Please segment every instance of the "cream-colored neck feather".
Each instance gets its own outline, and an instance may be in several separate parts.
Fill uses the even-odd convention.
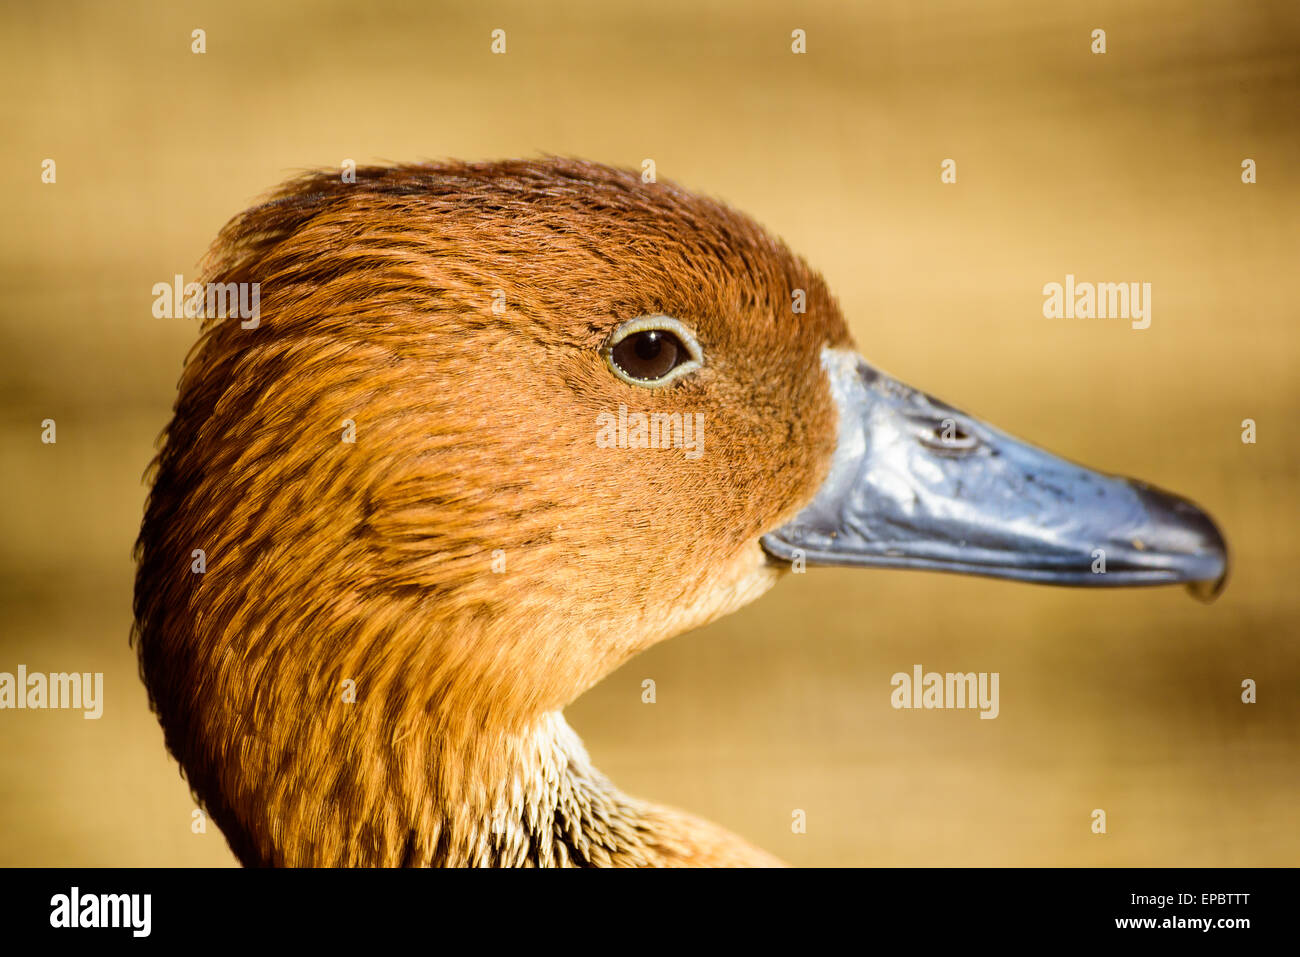
[[[469,757],[454,768],[439,768],[439,835],[430,860],[406,860],[406,864],[446,866],[596,866],[771,865],[780,863],[718,827],[685,814],[626,796],[592,765],[581,741],[558,712],[545,715],[529,733],[476,742]]]

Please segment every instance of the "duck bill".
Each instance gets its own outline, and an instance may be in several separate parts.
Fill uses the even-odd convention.
[[[1135,480],[1104,474],[1076,465],[1008,435],[878,371],[850,350],[826,349],[822,359],[839,412],[838,443],[827,478],[815,497],[793,520],[760,539],[766,552],[779,561],[795,563],[922,569],[1069,586],[1121,586],[1187,583],[1200,598],[1214,598],[1226,582],[1228,564],[1225,540],[1212,519],[1192,502]]]

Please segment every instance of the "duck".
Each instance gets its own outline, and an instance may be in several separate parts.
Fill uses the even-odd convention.
[[[546,158],[394,164],[297,174],[222,228],[202,264],[208,283],[257,285],[260,321],[206,316],[184,365],[170,421],[160,438],[138,541],[132,640],[152,707],[190,788],[244,866],[772,866],[782,863],[741,837],[687,812],[630,796],[596,770],[563,708],[642,650],[748,605],[790,574],[821,565],[928,570],[1069,586],[1185,585],[1211,598],[1227,580],[1227,544],[1213,519],[1193,502],[1145,483],[1087,469],[1007,434],[883,373],[860,355],[824,278],[753,219],[718,199],[586,159]]]

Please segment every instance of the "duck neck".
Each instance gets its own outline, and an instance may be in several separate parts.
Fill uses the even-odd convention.
[[[402,863],[450,866],[778,866],[781,862],[722,828],[685,813],[625,795],[593,766],[579,738],[558,712],[550,712],[521,734],[481,738],[452,762],[441,762],[436,777],[439,795],[438,836],[430,851]]]
[[[459,736],[444,726],[438,733],[388,734],[385,749],[344,737],[333,742],[333,760],[302,762],[286,777],[261,776],[262,786],[247,789],[239,800],[212,807],[238,856],[247,865],[330,866],[570,866],[773,866],[780,862],[719,827],[676,810],[626,796],[593,767],[580,740],[558,712],[550,712],[515,733],[480,730],[472,736]],[[364,755],[387,754],[383,762],[365,762]]]
[[[258,866],[637,866],[778,864],[721,828],[680,812],[625,795],[593,766],[582,743],[554,705],[548,706],[487,666],[469,669],[443,646],[417,645],[408,655],[381,659],[362,646],[350,659],[225,656],[214,667],[223,680],[198,685],[192,704],[169,723],[169,746],[181,759],[192,784],[244,864]],[[340,697],[340,674],[358,676]],[[233,708],[227,697],[231,688],[246,695]],[[547,695],[551,701],[567,700],[565,688]],[[465,642],[469,649],[491,648],[491,642]],[[583,674],[573,682],[591,684],[595,677]],[[257,672],[231,670],[253,662]],[[326,699],[329,707],[304,706]]]
[[[692,853],[674,813],[625,795],[592,765],[580,740],[557,711],[546,713],[514,729],[433,720],[418,727],[381,724],[308,729],[278,774],[254,774],[221,801],[208,803],[245,865],[318,866],[653,866],[688,862]]]
[[[593,767],[581,742],[558,712],[550,712],[519,732],[484,732],[441,751],[431,780],[436,800],[430,839],[402,864],[442,866],[643,866],[661,862],[673,852],[672,844],[652,806],[625,795]]]

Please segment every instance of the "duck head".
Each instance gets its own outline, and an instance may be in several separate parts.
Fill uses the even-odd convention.
[[[878,372],[857,355],[836,302],[816,272],[741,213],[673,186],[587,162],[550,160],[360,168],[353,183],[326,172],[299,177],[224,227],[205,265],[209,283],[259,283],[260,321],[209,318],[181,379],[175,412],[159,453],[137,552],[136,637],[144,677],[173,753],[242,861],[252,864],[627,864],[764,862],[764,855],[710,824],[625,796],[591,767],[559,710],[638,651],[750,602],[801,562],[925,568],[1073,585],[1221,582],[1227,565],[1222,536],[1195,505],[1140,483],[1091,472],[1012,438]]]

